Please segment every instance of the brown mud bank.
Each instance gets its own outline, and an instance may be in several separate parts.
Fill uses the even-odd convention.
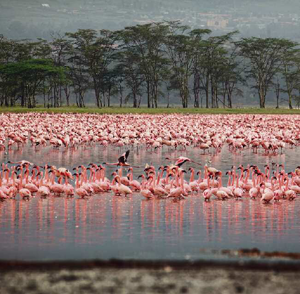
[[[13,293],[101,293],[274,293],[299,293],[300,283],[300,264],[296,262],[285,261],[265,262],[259,261],[239,262],[216,262],[198,261],[194,262],[178,261],[129,261],[112,260],[106,261],[66,262],[18,262],[6,261],[0,262],[0,294]]]

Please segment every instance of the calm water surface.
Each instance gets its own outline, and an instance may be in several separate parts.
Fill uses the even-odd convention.
[[[164,200],[145,200],[137,192],[130,197],[113,196],[109,192],[86,199],[70,199],[55,197],[44,199],[35,196],[29,201],[11,199],[0,203],[0,259],[40,260],[63,259],[106,259],[115,258],[156,259],[196,259],[207,258],[203,250],[239,249],[256,247],[265,251],[276,251],[299,252],[300,234],[300,198],[292,202],[286,201],[264,205],[258,200],[251,200],[247,197],[241,201],[232,199],[224,202],[214,200],[206,204],[201,195],[193,195],[182,201]],[[181,155],[190,157],[204,164],[207,163],[225,172],[234,165],[258,164],[261,168],[265,163],[285,163],[287,171],[294,169],[299,163],[298,149],[287,149],[284,155],[273,157],[253,154],[249,149],[240,154],[231,154],[225,146],[221,153],[216,155],[201,155],[201,151],[194,149],[183,151],[171,151],[165,149],[154,152],[146,151],[145,148],[132,149],[128,161],[135,165],[143,166],[147,163],[157,166],[168,163],[164,157],[169,156],[174,159]],[[25,159],[41,165],[45,163],[72,168],[80,164],[115,162],[120,154],[126,150],[113,147],[91,146],[74,150],[33,149],[29,146],[19,150],[13,150],[0,154],[1,162]],[[142,173],[143,167],[134,170],[135,177]],[[108,176],[116,169],[111,167],[106,171]]]

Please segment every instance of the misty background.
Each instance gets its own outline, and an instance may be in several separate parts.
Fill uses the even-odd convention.
[[[31,39],[42,38],[49,40],[53,32],[74,32],[79,29],[106,29],[113,30],[122,29],[127,26],[165,20],[180,20],[182,24],[188,25],[192,28],[209,28],[217,35],[236,30],[240,30],[240,36],[245,37],[254,36],[264,38],[268,37],[279,38],[285,38],[300,41],[300,0],[294,0],[166,0],[46,0],[0,0],[0,34],[13,39],[22,39],[27,38]]]

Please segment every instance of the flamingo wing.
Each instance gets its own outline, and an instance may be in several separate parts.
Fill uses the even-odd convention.
[[[188,161],[187,159],[178,159],[175,163],[176,166],[181,167],[184,163]]]
[[[128,150],[120,156],[118,160],[119,164],[125,164],[127,161],[128,155],[129,157],[130,150]]]

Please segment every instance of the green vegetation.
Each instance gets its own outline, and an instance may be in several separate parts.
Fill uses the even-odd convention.
[[[0,107],[0,113],[20,113],[35,112],[58,113],[84,113],[107,114],[171,114],[175,113],[182,114],[300,114],[300,109],[291,109],[259,108],[238,108],[240,109],[232,108],[206,109],[207,108],[148,108],[144,107],[140,108],[129,108],[111,107],[101,108],[91,107],[79,108],[75,106],[73,107],[47,108],[42,107],[30,108],[31,109],[20,107]]]
[[[87,96],[94,96],[94,105],[99,108],[112,106],[112,97],[118,99],[120,108],[132,101],[132,107],[137,108],[146,103],[148,108],[159,108],[163,102],[176,105],[181,104],[183,108],[189,108],[192,103],[195,108],[232,108],[237,97],[241,96],[254,97],[253,92],[258,96],[260,108],[265,108],[268,94],[276,95],[278,109],[283,92],[291,110],[294,99],[299,108],[300,102],[300,53],[299,44],[286,39],[268,38],[243,38],[237,42],[237,32],[231,32],[225,35],[213,36],[211,31],[206,29],[192,29],[176,21],[168,21],[128,27],[118,31],[81,29],[74,33],[67,33],[62,36],[56,34],[51,42],[40,39],[35,42],[26,40],[16,41],[0,36],[0,106],[18,106],[33,108],[43,101],[44,108],[68,106],[75,102],[78,108],[84,108],[87,103]],[[249,98],[247,105],[252,103]],[[248,95],[252,88],[252,95]]]

